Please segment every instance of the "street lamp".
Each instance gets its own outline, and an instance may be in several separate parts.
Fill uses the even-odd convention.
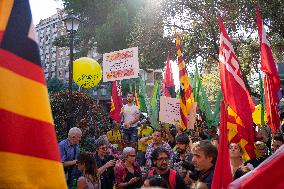
[[[80,22],[78,18],[73,14],[68,14],[63,21],[64,21],[66,28],[66,29],[69,34],[70,46],[70,53],[69,72],[69,81],[68,85],[69,93],[69,113],[68,126],[70,130],[71,126],[72,128],[74,123],[73,110],[72,106],[73,104],[72,95],[72,91],[73,73],[73,57],[74,39],[74,34],[78,29]]]
[[[68,14],[64,20],[63,20],[65,24],[67,32],[69,33],[70,46],[70,54],[69,71],[69,85],[68,87],[70,95],[72,95],[72,91],[73,73],[73,58],[74,40],[74,31],[75,33],[78,29],[80,22],[80,21],[75,15],[71,13],[72,14]]]

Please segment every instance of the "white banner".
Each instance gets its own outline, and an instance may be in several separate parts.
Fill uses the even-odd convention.
[[[180,104],[179,99],[175,98],[168,97],[164,96],[161,96],[160,99],[160,104],[159,121],[160,121],[164,123],[175,124],[180,121]]]
[[[139,70],[138,53],[138,47],[134,47],[132,48],[121,50],[103,54],[103,82],[119,80],[134,78],[138,77]]]

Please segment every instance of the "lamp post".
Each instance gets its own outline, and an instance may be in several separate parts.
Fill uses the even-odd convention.
[[[64,20],[63,20],[65,24],[67,32],[69,33],[70,46],[70,51],[69,73],[69,83],[68,87],[70,95],[71,97],[72,93],[72,89],[73,75],[73,58],[74,40],[74,34],[78,29],[80,22],[80,20],[73,14],[68,14]]]
[[[70,46],[70,52],[69,57],[70,55],[69,70],[69,80],[68,84],[69,96],[69,114],[68,125],[69,129],[73,127],[74,122],[73,118],[72,103],[73,105],[72,95],[72,91],[73,73],[73,58],[74,40],[74,31],[75,33],[78,29],[80,21],[79,20],[74,14],[68,14],[63,21],[64,21],[66,28],[66,29],[69,34]]]

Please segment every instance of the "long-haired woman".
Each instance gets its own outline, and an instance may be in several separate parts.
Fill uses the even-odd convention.
[[[77,161],[77,166],[79,170],[83,173],[83,176],[80,177],[77,182],[77,189],[100,189],[100,180],[98,176],[98,172],[97,170],[96,163],[95,159],[91,153],[86,153],[84,152],[80,154]]]

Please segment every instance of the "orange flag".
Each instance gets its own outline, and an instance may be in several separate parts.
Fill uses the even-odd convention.
[[[28,0],[2,0],[0,3],[0,30],[1,34],[0,51],[0,125],[1,129],[0,136],[0,165],[1,169],[0,176],[0,188],[55,188],[62,189],[67,188],[63,167],[60,156],[49,101],[43,70],[41,66],[39,55],[39,49],[35,40],[35,31],[32,23],[32,19]]]

